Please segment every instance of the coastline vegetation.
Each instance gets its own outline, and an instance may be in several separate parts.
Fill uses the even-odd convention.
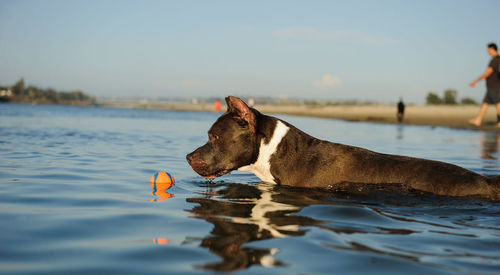
[[[98,104],[94,97],[88,95],[81,91],[77,90],[66,92],[68,91],[58,91],[51,88],[44,89],[31,85],[26,87],[24,80],[22,78],[10,87],[0,87],[1,94],[0,95],[0,100],[3,102],[22,103],[41,104],[57,104],[72,105],[93,106]]]
[[[478,105],[478,103],[473,99],[466,97],[462,98],[460,102],[460,104],[457,99],[458,93],[456,90],[452,89],[448,89],[444,91],[443,96],[442,98],[437,95],[436,93],[430,92],[427,94],[426,99],[426,104],[429,105],[439,105],[443,104],[448,105],[455,105],[459,104],[464,105]]]
[[[20,79],[16,84],[9,87],[0,87],[0,101],[6,102],[36,104],[58,104],[120,108],[149,109],[180,111],[194,111],[211,112],[216,111],[213,103],[221,98],[158,98],[154,99],[132,98],[100,98],[97,102],[96,98],[77,90],[68,92],[51,89],[42,89],[31,85],[26,88],[24,80]],[[354,100],[342,101],[311,100],[280,98],[267,97],[245,98],[262,113],[317,117],[337,119],[349,121],[356,121],[397,124],[397,109],[395,104],[383,104],[375,102]],[[406,104],[405,114],[403,124],[416,125],[442,126],[446,127],[487,130],[496,130],[496,112],[492,109],[487,112],[484,124],[480,127],[473,127],[467,123],[468,119],[477,115],[477,104],[473,99],[463,98],[459,101],[455,90],[450,89],[445,91],[442,98],[435,93],[429,92],[426,99],[426,105],[417,105],[410,102]]]

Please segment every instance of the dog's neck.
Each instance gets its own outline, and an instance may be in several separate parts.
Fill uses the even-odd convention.
[[[238,168],[239,171],[244,171],[253,173],[263,181],[271,183],[276,183],[275,179],[271,172],[271,165],[270,161],[271,157],[277,150],[278,146],[290,129],[289,127],[279,120],[277,120],[276,125],[271,138],[268,143],[265,143],[264,139],[262,139],[260,144],[258,156],[257,161],[249,165]]]

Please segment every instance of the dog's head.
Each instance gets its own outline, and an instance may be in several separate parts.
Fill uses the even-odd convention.
[[[243,101],[234,97],[230,96],[225,99],[228,107],[226,112],[214,123],[208,132],[209,141],[185,157],[195,172],[208,179],[212,179],[221,176],[239,168],[250,164],[254,162],[258,154],[256,129],[257,125],[257,111],[248,107]]]

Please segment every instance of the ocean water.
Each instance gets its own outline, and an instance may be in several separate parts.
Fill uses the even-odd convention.
[[[368,195],[298,189],[261,183],[255,175],[235,172],[210,182],[196,175],[185,161],[185,155],[206,142],[208,130],[219,114],[204,113],[60,106],[0,105],[0,274],[193,274],[227,272],[242,274],[500,274],[500,203],[415,194],[390,194],[374,190]],[[347,122],[337,120],[279,116],[310,134],[320,138],[386,153],[407,155],[450,162],[486,175],[500,175],[499,133],[416,126],[405,126]],[[156,171],[169,171],[176,180],[175,187],[153,194],[149,180]]]

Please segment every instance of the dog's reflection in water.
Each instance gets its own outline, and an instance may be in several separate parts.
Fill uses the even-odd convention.
[[[295,188],[264,183],[253,185],[234,183],[214,184],[209,182],[204,193],[195,198],[187,198],[188,202],[197,204],[191,209],[187,210],[197,218],[205,220],[214,225],[209,234],[201,239],[193,238],[185,242],[200,242],[202,247],[206,247],[214,254],[222,258],[220,262],[204,264],[198,268],[221,271],[232,271],[248,268],[253,265],[269,267],[287,265],[287,263],[276,259],[276,254],[280,252],[276,247],[262,248],[263,242],[259,243],[259,247],[251,247],[251,243],[256,241],[305,235],[308,229],[313,227],[343,235],[358,234],[372,234],[407,235],[415,233],[411,230],[381,226],[355,227],[345,227],[345,223],[359,222],[362,217],[374,215],[382,220],[393,219],[399,222],[406,221],[412,224],[422,221],[398,217],[379,209],[376,205],[398,205],[413,206],[433,200],[442,203],[463,205],[464,201],[431,194],[424,195],[419,190],[409,190],[397,185],[387,185],[382,188],[379,184],[367,185],[368,184],[338,186],[329,193],[319,189]],[[404,252],[386,251],[355,242],[348,242],[342,245],[335,244],[328,247],[342,250],[375,253],[401,258],[418,262],[418,257],[409,256]],[[332,214],[331,219],[316,219],[299,213],[302,209],[313,205],[321,205],[331,209]],[[336,217],[339,211],[348,213]],[[331,222],[338,218],[338,222]]]
[[[255,241],[273,238],[279,238],[304,235],[306,230],[301,230],[300,226],[313,224],[316,222],[309,218],[293,215],[302,209],[303,203],[297,204],[293,196],[286,197],[279,186],[265,183],[260,183],[256,185],[251,185],[231,183],[226,183],[222,185],[213,185],[207,193],[207,198],[187,198],[188,202],[200,204],[187,211],[194,214],[196,218],[203,219],[215,225],[210,235],[201,240],[201,246],[209,248],[211,252],[221,257],[223,262],[213,263],[202,266],[202,268],[223,271],[243,269],[255,264],[269,267],[285,265],[272,256],[279,252],[276,248],[265,249],[261,248],[253,248],[244,244]]]
[[[289,265],[285,253],[281,254],[277,247],[288,247],[285,242],[277,241],[275,248],[270,245],[274,242],[260,242],[252,246],[253,242],[275,238],[304,237],[309,229],[314,228],[340,236],[367,234],[403,236],[420,233],[403,227],[419,224],[441,227],[444,233],[450,226],[430,222],[424,219],[413,219],[410,215],[393,213],[392,206],[414,209],[431,204],[463,207],[464,203],[478,204],[476,200],[442,196],[422,192],[418,190],[409,190],[402,186],[388,184],[382,187],[378,184],[349,184],[338,186],[329,193],[319,189],[301,188],[294,188],[263,183],[255,184],[226,183],[220,184],[206,183],[206,191],[194,198],[188,198],[187,202],[194,203],[193,208],[188,210],[193,216],[213,224],[213,229],[201,238],[189,238],[185,242],[196,243],[209,249],[211,253],[220,257],[221,261],[213,262],[194,267],[219,271],[232,271],[244,269],[256,265],[267,267],[276,267]],[[340,243],[323,242],[326,247],[340,251],[353,251],[357,253],[374,253],[384,257],[388,256],[419,263],[425,254],[414,255],[405,250],[381,249],[379,243],[372,246],[356,241],[359,237],[351,237]],[[294,241],[293,248],[300,249],[300,242]]]

